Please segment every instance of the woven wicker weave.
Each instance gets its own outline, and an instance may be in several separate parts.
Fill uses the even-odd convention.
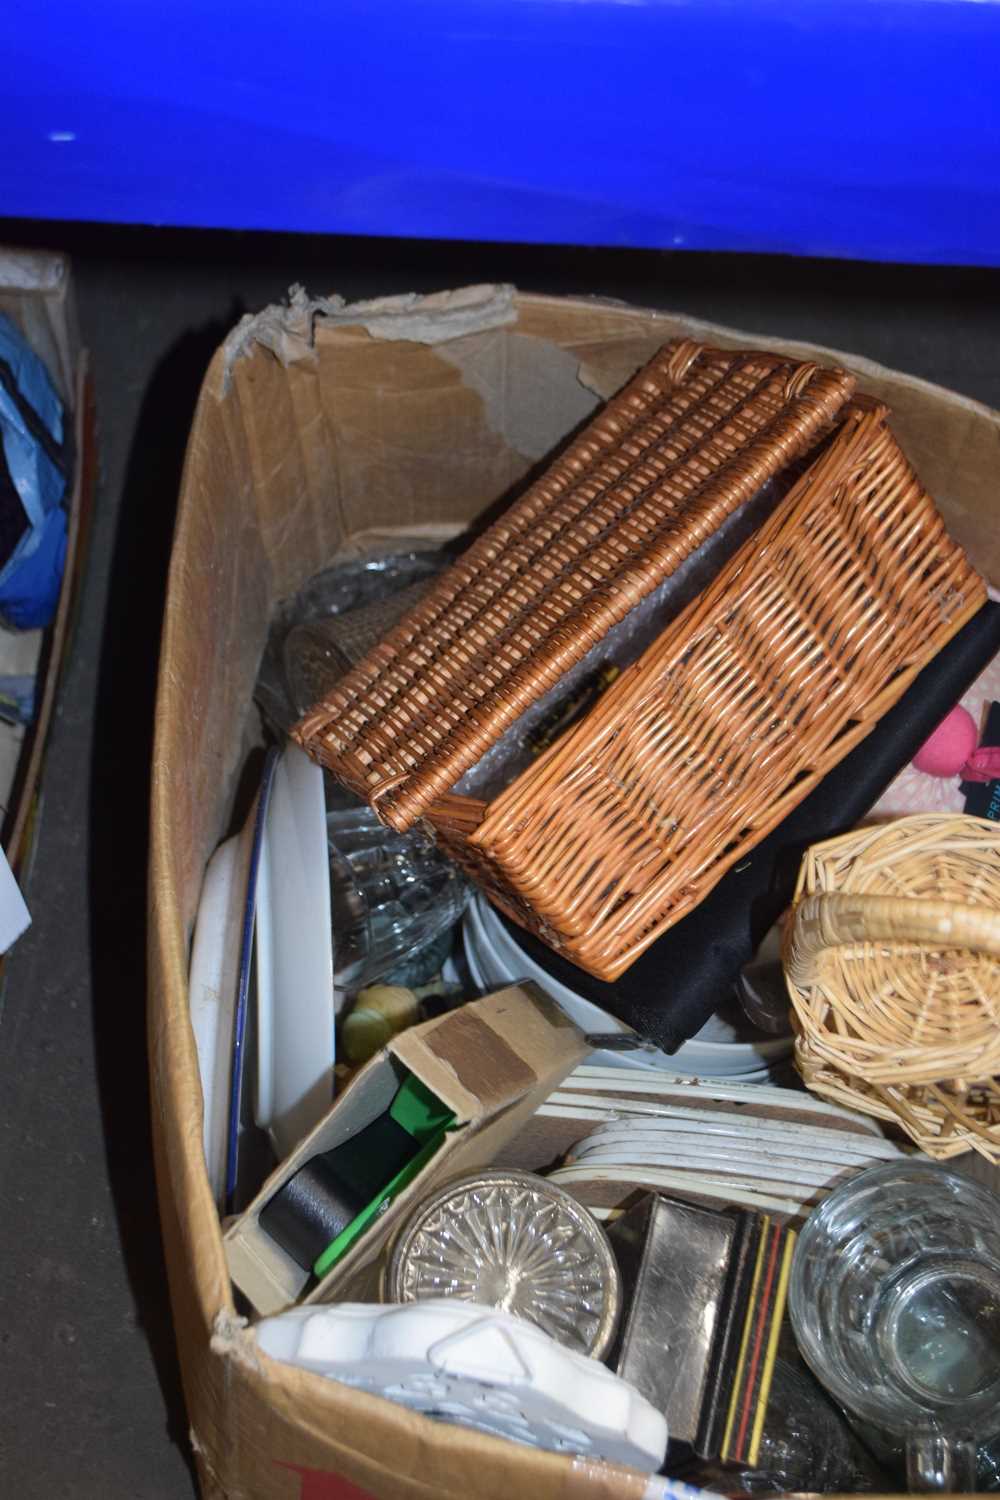
[[[334,695],[299,725],[298,738],[391,824],[406,826],[423,813],[446,848],[509,915],[598,977],[615,979],[663,931],[698,902],[867,733],[927,661],[985,600],[985,592],[888,430],[884,409],[855,405],[820,455],[713,584],[666,629],[593,709],[489,804],[451,790],[466,768],[626,609],[615,587],[527,591],[516,529],[493,527]],[[622,518],[589,553],[580,551],[596,530],[569,479],[582,463],[575,445],[555,469],[578,508],[558,556],[573,546],[580,576],[601,577],[622,552]],[[714,525],[722,506],[721,481],[711,476],[686,512],[675,503],[663,507],[657,579],[706,527],[704,491],[715,495]],[[772,421],[772,433],[750,467],[750,445],[733,461],[742,498],[802,446],[801,424],[794,434],[787,410]],[[665,350],[656,368],[674,373],[704,361],[724,386],[735,369],[769,370],[777,363],[765,356]],[[539,498],[533,525],[554,527],[559,490]],[[782,372],[782,391],[812,389],[817,372]],[[641,574],[642,536],[634,536],[626,572],[633,585]],[[685,423],[705,429],[704,396],[686,410]],[[624,421],[614,402],[608,410],[605,450]],[[515,636],[503,636],[502,619],[517,602]],[[783,449],[773,451],[773,427],[784,426]],[[490,597],[477,587],[478,570],[487,569]],[[465,604],[484,606],[479,622],[471,621]],[[555,600],[565,609],[546,634]],[[814,435],[822,421],[814,403],[809,418]]]
[[[803,863],[786,944],[785,967],[797,1023],[796,1057],[802,1076],[812,1090],[870,1114],[896,1121],[927,1154],[944,1159],[974,1148],[996,1164],[1000,1156],[1000,825],[978,818],[931,813],[856,831],[812,848]]]
[[[600,413],[547,472],[460,557],[395,631],[302,722],[296,735],[302,744],[398,829],[406,829],[461,777],[521,714],[765,483],[803,453],[837,414],[853,389],[853,377],[770,354],[715,350],[687,341],[666,346]]]

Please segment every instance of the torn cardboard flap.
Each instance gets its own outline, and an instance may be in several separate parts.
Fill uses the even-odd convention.
[[[527,1092],[538,1080],[534,1069],[488,1024],[471,1012],[459,1010],[449,1017],[452,1025],[436,1028],[424,1037],[407,1037],[406,1032],[397,1039],[396,1055],[441,1097],[455,1106],[459,1100],[463,1106],[466,1118],[470,1118],[477,1101],[489,1108],[498,1108]]]
[[[68,279],[69,261],[59,253],[2,246],[0,250],[0,285],[4,290],[28,293],[53,292],[60,290]]]
[[[580,1061],[587,1049],[581,1032],[534,981],[523,981],[472,1005],[468,1005],[399,1035],[389,1045],[394,1055],[469,1118],[485,1105],[496,1108],[528,1093],[546,1080],[552,1088],[556,1070],[565,1069],[570,1054]]]
[[[81,352],[80,338],[71,286],[70,264],[67,258],[57,253],[0,247],[0,312],[11,319],[46,366],[64,402],[71,410],[76,401]]]
[[[257,314],[244,316],[223,344],[223,394],[227,392],[232,366],[258,344],[270,350],[284,366],[314,356],[314,324],[321,317],[328,326],[362,326],[371,337],[384,340],[439,344],[514,323],[517,319],[512,285],[479,285],[425,295],[410,293],[349,303],[339,295],[311,298],[298,283],[290,288],[287,305],[272,305]]]
[[[525,466],[543,460],[562,439],[591,417],[601,401],[584,380],[576,351],[570,351],[549,340],[541,340],[513,330],[502,337],[489,333],[444,345],[438,354],[461,373],[463,383],[481,398],[485,422],[518,456]],[[635,370],[627,370],[615,389]]]

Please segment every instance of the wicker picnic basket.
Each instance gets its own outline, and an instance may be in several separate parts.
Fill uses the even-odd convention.
[[[925,814],[855,831],[811,848],[804,859],[786,939],[785,969],[797,1023],[796,1058],[809,1089],[852,1107],[897,1123],[927,1154],[944,1159],[974,1148],[994,1164],[1000,1162],[1000,824],[962,815]]]
[[[299,742],[397,829],[424,819],[438,839],[505,912],[592,974],[611,980],[703,896],[875,723],[928,660],[985,600],[983,585],[953,542],[890,432],[884,408],[847,402],[851,378],[768,354],[712,350],[688,341],[668,346],[611,402],[544,475],[468,549],[396,628],[295,730]],[[779,498],[763,523],[573,727],[498,792],[476,796],[464,783],[532,706],[609,638],[609,632],[771,481]]]

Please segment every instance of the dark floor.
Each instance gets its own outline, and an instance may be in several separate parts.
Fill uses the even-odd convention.
[[[93,358],[100,423],[101,480],[81,615],[52,733],[38,846],[27,892],[35,923],[10,957],[0,1020],[0,1338],[4,1414],[0,1426],[0,1494],[26,1500],[98,1496],[113,1500],[180,1500],[193,1494],[160,1252],[150,1159],[144,1050],[144,934],[147,774],[159,621],[180,462],[199,377],[212,349],[240,313],[279,298],[293,281],[354,296],[502,278],[533,289],[599,294],[688,311],[755,332],[805,337],[862,353],[1000,406],[1000,276],[993,273],[734,258],[230,235],[203,235],[0,224],[0,239],[66,248],[74,255],[83,334]]]

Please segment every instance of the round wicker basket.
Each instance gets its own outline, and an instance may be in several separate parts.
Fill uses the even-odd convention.
[[[796,1021],[796,1061],[807,1087],[836,1101],[899,1124],[926,1153],[943,1160],[973,1148],[996,1164],[1000,1157],[1000,824],[962,815],[927,813],[857,830],[809,849],[800,872],[793,917],[786,930],[784,965]]]

